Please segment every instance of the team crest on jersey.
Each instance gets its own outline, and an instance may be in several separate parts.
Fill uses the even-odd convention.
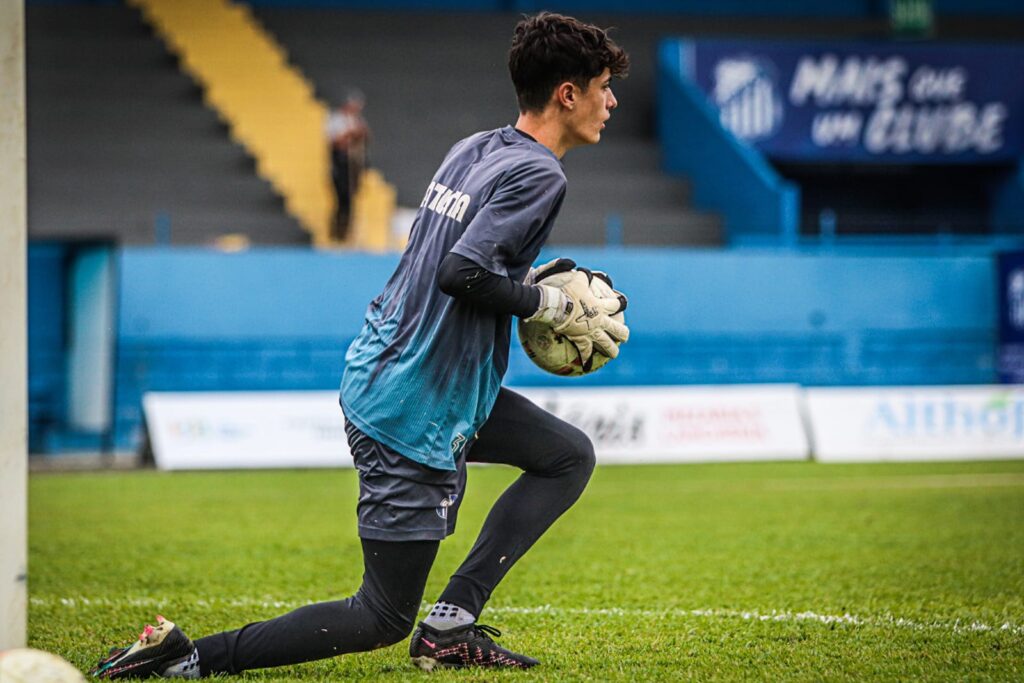
[[[431,182],[421,203],[421,208],[425,207],[441,216],[445,216],[461,223],[471,200],[471,196],[460,191],[449,188],[440,183]]]

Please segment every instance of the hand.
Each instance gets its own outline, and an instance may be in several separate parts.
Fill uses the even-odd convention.
[[[554,331],[564,335],[577,346],[585,367],[589,364],[594,347],[611,359],[618,356],[618,346],[615,342],[624,342],[628,340],[629,332],[628,327],[610,317],[624,309],[624,297],[598,297],[591,291],[590,284],[592,276],[589,271],[577,270],[568,283],[562,287],[562,292],[575,304],[563,321],[553,324]]]
[[[550,324],[556,321],[560,322],[564,317],[565,297],[560,294],[561,290],[572,277],[573,271],[577,270],[586,274],[592,291],[596,291],[598,298],[613,296],[619,300],[620,305],[617,311],[613,311],[610,315],[623,312],[627,307],[628,301],[625,295],[615,289],[610,276],[606,273],[577,266],[573,260],[566,258],[558,258],[530,270],[524,280],[526,285],[541,285],[541,300],[538,311],[528,320],[546,322]],[[550,283],[545,280],[555,280]]]
[[[537,312],[526,320],[549,323],[555,331],[567,337],[577,348],[585,369],[591,365],[594,346],[610,358],[615,358],[619,352],[616,341],[623,342],[629,338],[629,330],[625,325],[609,317],[625,310],[628,302],[625,296],[612,288],[611,278],[604,272],[578,268],[571,259],[559,258],[531,270],[524,283],[537,286],[541,293],[541,300]],[[602,282],[594,283],[595,277]]]

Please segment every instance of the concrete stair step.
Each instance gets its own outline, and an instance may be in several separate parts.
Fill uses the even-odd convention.
[[[309,242],[306,234],[284,212],[281,200],[267,183],[256,176],[252,162],[242,148],[232,142],[215,114],[204,106],[195,85],[184,75],[135,10],[122,5],[50,5],[30,3],[26,7],[28,98],[28,174],[30,236],[35,237],[114,236],[125,243],[151,244],[154,239],[154,224],[159,213],[170,214],[174,243],[208,243],[210,235],[241,231],[260,244]]]

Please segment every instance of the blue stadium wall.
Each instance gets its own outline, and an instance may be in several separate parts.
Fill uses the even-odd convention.
[[[548,376],[533,367],[519,348],[513,348],[507,382],[512,385],[585,384],[604,385],[794,382],[811,385],[938,384],[994,382],[995,311],[994,266],[991,254],[957,255],[953,252],[846,251],[828,254],[795,251],[623,249],[570,248],[561,253],[609,271],[631,298],[628,320],[634,335],[618,360],[591,377],[569,380]],[[140,435],[140,398],[145,391],[332,389],[339,384],[345,349],[360,328],[367,303],[376,295],[397,263],[397,256],[320,252],[297,249],[257,249],[233,255],[205,249],[127,248],[118,251],[119,319],[115,349],[114,434],[117,448],[135,448]],[[65,313],[56,278],[59,256],[47,244],[30,249],[30,364],[34,411],[59,427],[64,376],[60,350]]]

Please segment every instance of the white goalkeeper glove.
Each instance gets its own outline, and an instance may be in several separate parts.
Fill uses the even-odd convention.
[[[626,342],[629,337],[629,327],[609,317],[623,310],[625,303],[624,297],[599,298],[590,291],[590,271],[574,271],[569,281],[560,288],[540,284],[536,285],[541,289],[541,304],[537,312],[526,320],[549,323],[553,330],[569,339],[577,347],[584,368],[590,368],[594,348],[610,358],[616,358],[619,350],[616,342]]]
[[[610,276],[606,272],[579,267],[573,260],[566,258],[557,258],[535,268],[531,268],[524,280],[524,284],[531,285],[539,284],[544,280],[553,276],[570,273],[575,269],[586,273],[592,286],[594,278],[601,280],[607,287],[620,301],[621,305],[617,312],[621,312],[626,309],[628,301],[623,293],[614,289],[614,285]],[[541,308],[555,306],[561,301],[551,293],[546,298],[542,298]],[[555,287],[562,288],[568,276],[560,278],[561,282]]]
[[[573,260],[566,258],[558,258],[535,268],[530,269],[524,281],[525,284],[530,285],[538,284],[543,279],[554,275],[571,271],[576,268],[576,264]]]
[[[537,321],[549,324],[563,321],[568,315],[567,308],[571,310],[570,300],[561,290],[559,285],[548,285],[538,286],[541,294],[541,299],[537,312],[525,321],[530,322]],[[559,280],[564,282],[576,267],[576,263],[572,260],[567,258],[557,258],[535,268],[530,269],[524,281],[525,285],[540,285],[542,280],[558,275],[563,275]]]

